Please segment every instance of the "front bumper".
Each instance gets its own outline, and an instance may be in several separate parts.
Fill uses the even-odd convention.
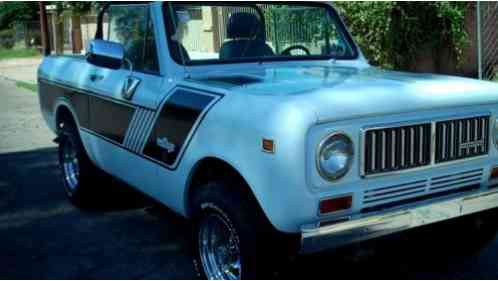
[[[301,231],[301,253],[312,253],[353,243],[379,237],[417,227],[451,219],[487,210],[498,207],[498,190],[481,192],[420,206],[414,206],[382,214],[374,215],[358,219],[323,227],[303,227]]]

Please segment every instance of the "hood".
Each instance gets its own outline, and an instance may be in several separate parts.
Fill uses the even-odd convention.
[[[257,69],[245,71],[239,74],[219,72],[210,76],[196,79],[199,82],[207,83],[213,86],[221,87],[247,95],[258,95],[282,97],[291,95],[293,100],[313,109],[319,121],[341,120],[379,115],[404,113],[469,106],[473,105],[498,104],[498,83],[486,82],[465,78],[427,74],[417,74],[388,71],[372,67],[366,68],[357,68],[338,66],[323,66],[297,67],[291,66],[273,67],[263,66]]]

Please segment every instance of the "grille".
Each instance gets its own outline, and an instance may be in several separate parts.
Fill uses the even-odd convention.
[[[436,124],[436,146],[435,159],[436,163],[440,163],[462,159],[484,155],[488,153],[489,120],[489,116],[439,122]]]
[[[468,189],[479,188],[484,178],[484,169],[473,169],[471,170],[465,170],[430,178],[421,178],[416,181],[402,183],[394,185],[372,187],[365,190],[363,194],[363,202],[364,212],[399,206],[423,200],[452,194],[448,192],[462,192]],[[491,185],[489,188],[493,188]]]
[[[431,161],[431,123],[417,125],[393,128],[387,128],[370,130],[365,133],[364,161],[363,170],[364,175],[371,175],[403,170],[429,165]]]
[[[369,189],[364,192],[364,197],[363,204],[369,207],[373,205],[381,204],[395,200],[423,195],[427,189],[427,179],[418,181],[400,184],[391,186],[376,188]]]
[[[477,170],[463,171],[457,173],[435,177],[431,179],[429,191],[441,191],[445,190],[458,188],[458,187],[471,185],[480,184],[482,180],[484,173],[483,169],[475,169]]]

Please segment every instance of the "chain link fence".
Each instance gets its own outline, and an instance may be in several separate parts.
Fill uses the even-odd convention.
[[[482,2],[477,2],[478,22],[478,27],[479,39],[478,37],[479,45],[479,75],[480,79],[498,81],[498,2],[492,2],[486,1]]]

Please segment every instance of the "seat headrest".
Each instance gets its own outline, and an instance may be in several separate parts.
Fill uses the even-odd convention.
[[[240,38],[251,38],[256,36],[258,38],[264,38],[264,31],[261,22],[257,16],[253,14],[244,12],[233,13],[230,17],[227,28],[227,36],[229,39]]]

